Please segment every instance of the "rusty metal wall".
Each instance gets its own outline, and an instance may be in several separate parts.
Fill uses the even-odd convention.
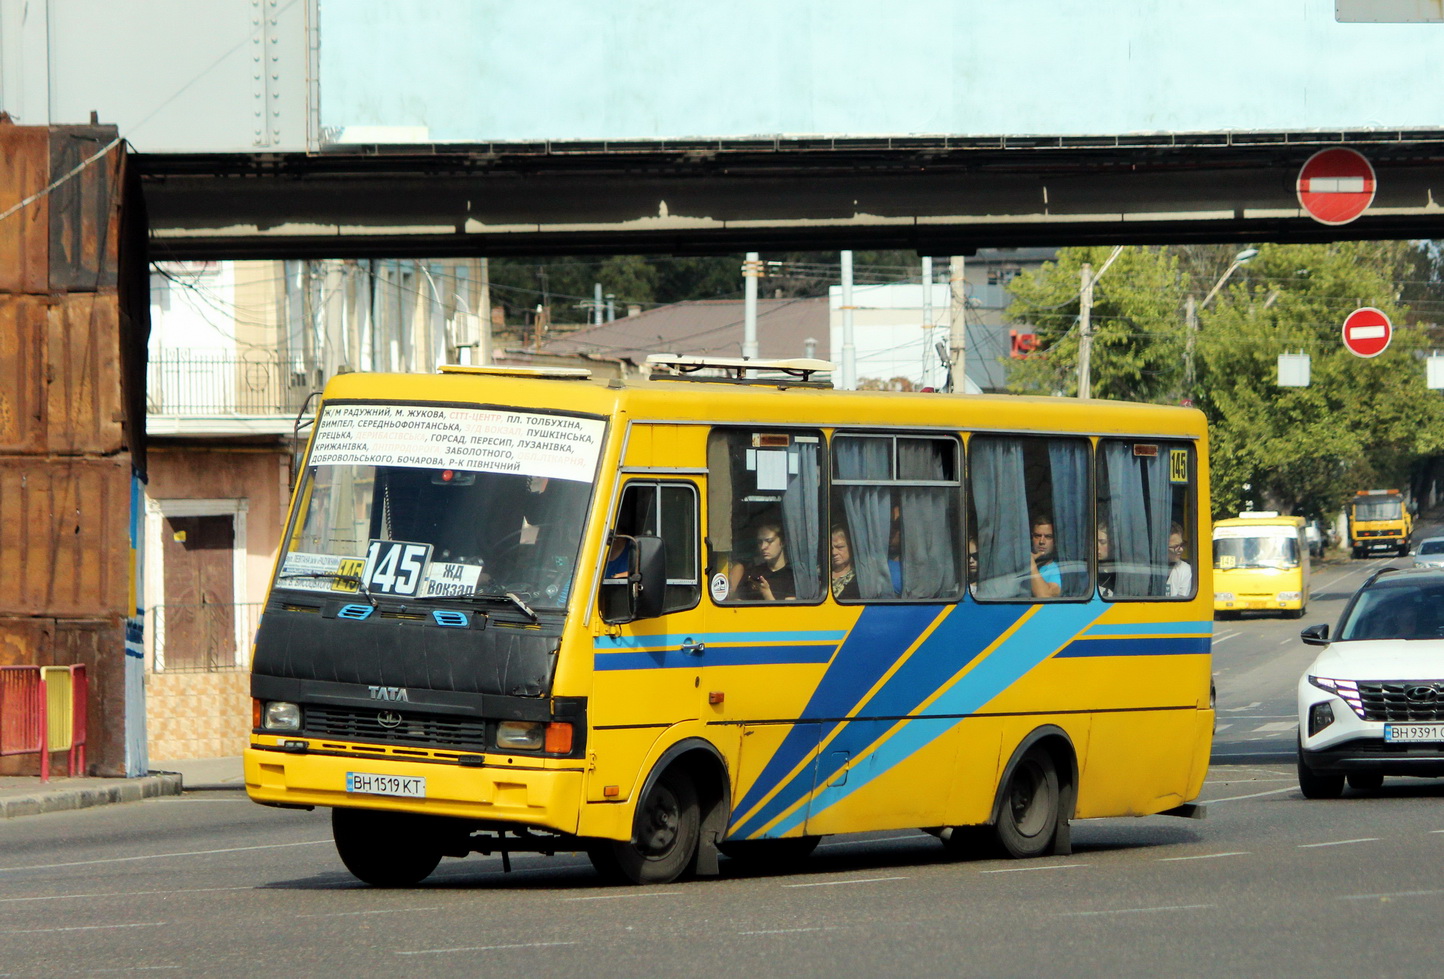
[[[93,774],[125,775],[125,629],[132,584],[131,522],[133,446],[144,450],[143,388],[147,314],[145,304],[143,231],[122,221],[127,194],[125,152],[114,127],[17,127],[0,121],[0,214],[24,203],[0,222],[0,582],[0,663],[43,665],[85,664],[89,678],[89,769]],[[7,760],[0,772],[39,761],[19,757]]]

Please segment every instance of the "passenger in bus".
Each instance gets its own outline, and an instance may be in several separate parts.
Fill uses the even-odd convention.
[[[1062,593],[1062,579],[1056,558],[1054,523],[1050,516],[1039,514],[1031,519],[1031,537],[1030,568],[1028,574],[1028,583],[1032,596],[1036,598],[1056,598]]]
[[[759,560],[756,564],[744,565],[735,592],[738,599],[746,601],[777,601],[794,599],[796,595],[793,571],[788,562],[783,531],[779,523],[767,521],[757,525],[756,532]]]
[[[967,579],[969,586],[975,585],[978,579],[979,564],[978,559],[978,546],[976,537],[969,537],[967,545]]]
[[[1169,568],[1166,586],[1166,596],[1171,597],[1190,597],[1192,590],[1192,568],[1186,556],[1186,543],[1181,525],[1172,523],[1168,540],[1168,550]]]
[[[901,597],[903,590],[903,578],[901,554],[902,550],[901,537],[902,539],[901,508],[895,503],[892,508],[887,560],[891,584],[894,594]]]
[[[1116,575],[1111,559],[1110,536],[1110,529],[1107,523],[1101,522],[1097,525],[1096,540],[1096,553],[1099,595],[1107,600],[1113,598]]]
[[[849,535],[842,525],[838,524],[831,528],[830,552],[831,558],[831,588],[834,598],[841,600],[857,600],[859,595]]]

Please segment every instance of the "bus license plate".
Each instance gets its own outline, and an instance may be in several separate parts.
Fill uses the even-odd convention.
[[[417,798],[426,798],[426,777],[385,775],[356,772],[346,772],[346,792]]]
[[[1389,742],[1435,742],[1444,741],[1444,724],[1437,723],[1427,724],[1386,724],[1384,730],[1384,741]]]

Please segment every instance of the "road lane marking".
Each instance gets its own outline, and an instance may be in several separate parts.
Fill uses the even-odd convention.
[[[412,913],[422,911],[445,910],[439,906],[427,907],[391,909],[382,909],[324,913],[315,913],[296,915],[297,918],[321,918],[399,913]]]
[[[235,891],[242,890],[256,890],[256,886],[243,886],[204,888],[153,890],[126,892],[92,893],[57,895],[0,898],[0,904],[63,900],[161,895],[169,896],[178,894]]]
[[[771,935],[816,932],[821,932],[843,930],[839,927],[833,926],[827,927],[811,927],[787,929],[762,930],[754,931],[745,931],[737,933],[742,936]]]
[[[1224,708],[1224,712],[1234,713],[1249,710],[1261,706],[1263,702],[1255,701],[1247,705],[1238,707]]]
[[[1212,644],[1219,644],[1230,640],[1239,636],[1241,633],[1231,633],[1224,635],[1215,635],[1212,639]]]
[[[1369,894],[1349,895],[1337,896],[1338,900],[1385,900],[1397,898],[1434,896],[1444,895],[1444,890],[1421,890],[1419,891],[1411,891]]]
[[[463,952],[542,948],[578,945],[579,942],[564,941],[566,942],[540,942],[496,945],[429,949],[409,951],[394,951],[394,955],[417,955],[440,954]]]
[[[1266,723],[1254,729],[1252,733],[1263,733],[1292,731],[1297,728],[1297,721],[1283,721]]]
[[[82,926],[61,926],[4,931],[0,934],[25,934],[82,931],[165,926],[170,922],[145,922],[141,923],[115,924]]]
[[[657,897],[670,896],[670,892],[666,891],[651,890],[641,893],[607,894],[565,898],[566,901],[585,901],[631,899]]]
[[[891,877],[856,879],[792,884],[783,884],[784,888],[796,888],[846,885],[903,880],[908,879],[908,876],[889,876]]]
[[[1090,916],[1120,914],[1152,913],[1216,908],[1216,905],[1208,904],[1202,905],[1164,906],[1145,908],[1138,908],[1091,911],[1062,912],[1057,916]]]
[[[1223,731],[1233,726],[1232,723],[1224,723],[1216,725],[1215,729],[1215,733]]]
[[[1232,851],[1226,852],[1188,856],[1176,857],[1159,858],[1159,862],[1172,862],[1220,858],[1246,855],[1250,855],[1248,851]]]
[[[1355,839],[1325,842],[1310,844],[1300,844],[1297,848],[1316,848],[1333,846],[1348,845],[1366,842],[1377,842],[1380,838],[1360,838]]]
[[[1063,864],[1061,865],[1035,866],[1024,867],[1004,868],[980,871],[982,873],[991,874],[1021,872],[1048,871],[1051,870],[1081,868],[1089,865],[1081,864]]]
[[[1294,637],[1290,637],[1285,639],[1281,640],[1276,644],[1280,645],[1291,644],[1299,641]]]
[[[210,855],[301,846],[316,845],[332,845],[333,839],[292,843],[259,845],[198,851],[190,851],[112,858],[41,865],[10,867],[0,867],[0,873],[30,870],[51,869],[178,857]]]
[[[1297,785],[1290,785],[1289,787],[1244,795],[1214,800],[1204,800],[1204,804],[1210,806],[1233,801],[1240,801],[1289,792],[1297,791]]]

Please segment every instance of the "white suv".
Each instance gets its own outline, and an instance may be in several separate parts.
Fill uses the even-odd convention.
[[[1328,624],[1311,626],[1300,632],[1304,643],[1325,647],[1299,680],[1298,691],[1299,723],[1298,776],[1302,793],[1309,798],[1338,798],[1346,782],[1356,791],[1375,791],[1385,776],[1444,777],[1444,569],[1422,567],[1406,569],[1385,568],[1371,575],[1350,600],[1331,639]]]

